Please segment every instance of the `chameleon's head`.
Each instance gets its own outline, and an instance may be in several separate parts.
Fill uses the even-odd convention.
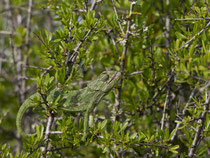
[[[101,73],[94,81],[89,83],[88,86],[90,88],[94,90],[99,90],[104,92],[107,93],[112,89],[119,80],[121,75],[121,73],[116,71],[105,71]]]

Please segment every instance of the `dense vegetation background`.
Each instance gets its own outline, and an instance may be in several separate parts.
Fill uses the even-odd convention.
[[[0,0],[0,123],[0,157],[117,157],[210,157],[210,128],[209,107],[210,93],[209,89],[210,83],[209,71],[210,57],[210,0],[136,0],[44,0]],[[29,138],[22,138],[17,131],[15,123],[17,111],[23,102],[32,94],[37,91],[42,91],[46,96],[52,87],[68,87],[72,89],[79,89],[85,87],[88,81],[92,80],[103,71],[112,69],[120,71],[123,77],[114,90],[108,94],[92,113],[93,118],[89,131],[88,139],[85,143],[81,142],[83,127],[83,112],[72,116],[58,114],[52,115],[52,109],[56,112],[57,106],[46,108],[39,106],[33,111],[27,112],[23,122],[24,131],[31,133],[36,131],[37,135]],[[50,129],[50,133],[45,132],[50,119],[54,120]]]

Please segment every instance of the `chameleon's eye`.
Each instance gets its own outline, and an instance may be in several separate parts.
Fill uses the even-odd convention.
[[[109,75],[105,74],[103,78],[103,81],[107,81],[109,79]]]

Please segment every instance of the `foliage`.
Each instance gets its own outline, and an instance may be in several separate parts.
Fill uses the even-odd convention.
[[[9,3],[5,0],[5,3],[1,2],[0,19],[0,34],[4,37],[0,39],[0,108],[0,143],[5,144],[0,147],[1,157],[92,157],[190,157],[208,157],[210,144],[209,140],[209,106],[210,94],[209,90],[210,36],[210,11],[208,0],[165,1],[139,0],[135,1],[113,0],[65,0],[61,1],[53,0],[44,1],[36,0],[25,0],[13,1]],[[106,69],[113,69],[119,71],[123,74],[123,78],[113,91],[109,93],[92,114],[90,121],[89,134],[86,142],[81,142],[83,131],[83,113],[66,114],[59,110],[59,98],[55,98],[54,102],[48,107],[37,106],[33,111],[27,112],[23,127],[26,132],[33,133],[33,125],[37,134],[29,138],[22,138],[16,131],[14,120],[18,109],[27,97],[37,91],[47,98],[51,90],[57,86],[62,88],[64,92],[85,87],[87,82]],[[52,116],[54,120],[50,135],[46,134],[47,121]],[[34,104],[39,105],[39,100],[34,99]]]

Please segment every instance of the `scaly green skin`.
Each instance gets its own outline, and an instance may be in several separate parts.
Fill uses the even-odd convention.
[[[25,101],[20,108],[17,115],[16,121],[16,125],[19,132],[22,136],[26,137],[27,136],[31,136],[35,134],[25,134],[21,127],[21,122],[23,115],[27,109],[32,108],[36,106],[36,104],[34,104],[33,100],[37,97],[38,100],[42,99],[40,98],[40,94],[38,93],[36,93],[32,95],[27,99]]]
[[[85,112],[84,121],[84,132],[82,140],[85,141],[87,136],[87,131],[89,126],[88,121],[89,123],[89,116],[90,114],[93,110],[99,103],[103,97],[111,91],[120,78],[120,73],[115,71],[104,71],[104,72],[100,74],[97,78],[89,83],[85,88],[75,91],[70,91],[67,93],[63,94],[61,90],[57,89],[52,90],[47,100],[50,102],[54,99],[59,95],[61,98],[59,102],[62,106],[61,109],[65,112]],[[21,127],[21,122],[23,115],[28,108],[34,107],[37,105],[34,105],[33,100],[36,96],[38,100],[41,100],[41,97],[39,93],[35,93],[26,100],[21,107],[18,112],[16,122],[17,128],[21,135],[26,136],[32,136],[24,133]]]

